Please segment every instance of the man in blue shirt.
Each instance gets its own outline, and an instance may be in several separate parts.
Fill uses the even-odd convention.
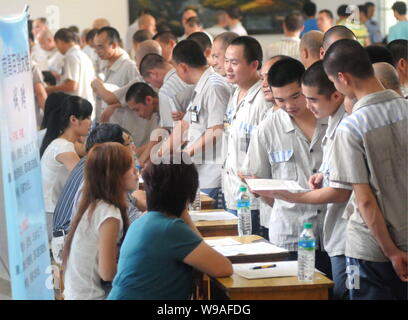
[[[375,14],[375,4],[372,2],[366,2],[365,7],[365,9],[363,13],[366,18],[365,24],[368,30],[371,44],[381,43],[382,41],[382,37],[379,24],[375,21],[374,22],[373,17]]]
[[[317,23],[316,15],[317,9],[316,4],[312,2],[306,2],[303,7],[303,11],[305,15],[305,18],[304,29],[300,36],[301,37],[306,33],[312,30],[319,30]]]
[[[393,40],[402,39],[408,40],[408,23],[406,14],[407,12],[407,7],[406,3],[401,1],[396,1],[392,7],[393,12],[394,10],[394,15],[397,20],[398,20],[397,24],[396,24],[390,28],[388,38],[388,42],[392,42]]]

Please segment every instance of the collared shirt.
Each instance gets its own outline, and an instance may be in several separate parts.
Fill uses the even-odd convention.
[[[324,248],[330,256],[344,255],[345,251],[345,235],[347,223],[347,220],[342,217],[348,202],[343,203],[329,203],[327,206],[327,210],[323,228],[323,238]],[[344,105],[341,105],[333,116],[329,117],[327,130],[322,142],[323,154],[323,159],[321,167],[319,171],[324,174],[323,187],[330,187],[342,189],[352,190],[352,186],[349,184],[336,183],[334,182],[330,183],[330,166],[329,168],[330,161],[333,151],[333,142],[337,128],[340,123],[347,115],[345,111]]]
[[[280,109],[272,114],[260,123],[256,132],[252,138],[244,165],[250,173],[259,178],[287,180],[293,180],[297,182],[304,188],[308,189],[308,180],[310,176],[317,172],[321,164],[323,155],[321,144],[327,128],[327,119],[317,120],[315,132],[310,143],[289,115],[285,111]],[[292,251],[296,251],[298,238],[303,229],[304,222],[312,222],[318,246],[321,239],[323,223],[327,205],[294,204],[279,200],[275,200],[270,217],[269,232],[270,241],[274,244]],[[260,210],[266,210],[263,205]]]
[[[62,82],[69,80],[75,81],[78,85],[77,89],[71,94],[79,96],[84,99],[87,99],[94,107],[95,103],[91,82],[95,79],[95,74],[93,66],[91,61],[87,55],[82,51],[79,46],[76,45],[71,48],[65,53],[64,65],[62,77]],[[95,107],[93,113],[93,119],[95,116]]]
[[[48,53],[48,70],[54,72],[55,72],[61,75],[63,70],[64,62],[64,55],[62,55],[56,48],[49,52]]]
[[[105,86],[113,85],[115,89],[128,85],[132,80],[141,78],[141,77],[136,66],[135,62],[130,59],[127,53],[123,52],[121,56],[109,67],[107,64],[102,71],[104,79]],[[123,126],[123,119],[126,115],[125,108],[117,108],[112,116],[111,121],[112,123],[116,123]],[[96,118],[99,122],[99,118],[102,112],[106,109],[107,105],[100,97],[96,97]]]
[[[389,41],[387,42],[392,42],[393,40],[402,39],[408,40],[408,21],[399,21],[399,22],[390,28],[387,40]]]
[[[205,132],[209,128],[219,125],[223,125],[225,111],[230,97],[231,91],[230,87],[224,78],[214,71],[210,66],[202,75],[195,87],[191,103],[187,109],[187,112],[183,120],[189,122],[188,139],[188,143],[186,147],[189,147],[197,141]],[[221,183],[221,148],[222,142],[217,140],[215,148],[206,145],[207,150],[215,149],[215,154],[209,155],[199,154],[194,156],[194,161],[199,172],[200,186],[201,189],[214,188],[220,187]]]
[[[300,59],[300,55],[299,51],[300,45],[300,39],[296,37],[284,37],[279,41],[274,42],[268,46],[267,51],[267,58],[269,59],[277,55],[285,55],[296,59]]]
[[[404,251],[408,250],[408,226],[407,217],[408,207],[407,203],[408,185],[408,158],[407,154],[408,138],[407,130],[408,126],[408,102],[390,89],[367,95],[358,101],[353,108],[353,113],[342,121],[337,129],[330,166],[330,181],[353,184],[369,184],[375,196],[391,237],[398,248]],[[350,218],[346,235],[346,256],[367,261],[382,262],[388,261],[374,237],[362,218],[354,198],[353,203],[354,210]]]
[[[246,156],[252,134],[265,115],[268,110],[265,101],[264,95],[262,89],[262,82],[258,81],[249,89],[245,97],[238,104],[239,88],[235,91],[229,102],[227,110],[232,110],[229,116],[228,123],[224,125],[223,154],[225,157],[222,175],[222,185],[227,207],[229,209],[236,210],[236,202],[239,192],[239,188],[242,182],[238,175]],[[258,203],[254,196],[251,200],[251,210],[258,209]]]
[[[53,222],[53,231],[57,231],[61,230],[68,231],[71,219],[71,216],[74,204],[75,196],[79,188],[83,181],[84,177],[84,170],[85,162],[86,158],[84,156],[80,161],[75,167],[72,171],[65,184],[57,203],[54,211]]]
[[[171,69],[165,76],[163,80],[163,84],[159,91],[159,101],[160,123],[161,128],[173,128],[174,124],[172,117],[172,112],[185,112],[191,100],[192,95],[194,90],[194,86],[188,85],[180,79],[180,78],[177,74],[175,69]]]
[[[370,38],[371,43],[373,44],[382,42],[382,37],[380,29],[380,27],[377,22],[376,22],[373,20],[367,20],[365,24],[368,30]]]

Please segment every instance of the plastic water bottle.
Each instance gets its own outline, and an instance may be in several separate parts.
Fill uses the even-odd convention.
[[[301,234],[299,238],[298,245],[298,281],[313,281],[314,274],[315,268],[315,253],[316,243],[315,238],[313,232],[313,224],[305,222],[304,225],[304,229]]]
[[[190,211],[201,211],[201,195],[200,188],[198,188],[195,199],[190,205],[189,207]]]
[[[239,236],[250,235],[252,234],[251,209],[250,211],[250,197],[245,186],[241,186],[237,201],[238,221],[238,230]]]

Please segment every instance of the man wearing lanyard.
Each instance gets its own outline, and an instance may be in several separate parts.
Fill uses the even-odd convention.
[[[237,214],[236,201],[239,194],[239,188],[242,182],[238,174],[246,155],[252,134],[261,120],[263,119],[268,109],[262,89],[262,82],[260,78],[259,71],[262,66],[262,62],[263,58],[262,49],[258,41],[253,38],[246,36],[242,36],[233,40],[226,50],[224,66],[228,82],[237,85],[237,88],[231,97],[228,104],[226,120],[224,127],[223,153],[225,156],[222,175],[222,187],[228,211]],[[260,226],[258,201],[252,196],[251,201],[252,233],[262,235]]]
[[[172,134],[164,145],[158,155],[164,155],[172,151],[176,151],[186,142],[184,152],[188,154],[196,165],[199,173],[200,189],[214,199],[218,199],[221,182],[221,139],[224,115],[230,96],[230,87],[223,77],[216,73],[213,68],[207,65],[207,61],[199,45],[192,40],[182,40],[175,48],[173,52],[173,63],[180,78],[187,84],[196,85],[194,91],[191,102],[183,119],[177,123]]]

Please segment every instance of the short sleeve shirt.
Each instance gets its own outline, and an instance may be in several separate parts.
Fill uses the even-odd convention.
[[[108,298],[112,300],[125,300],[129,299],[142,300],[184,300],[191,298],[193,283],[193,268],[182,261],[201,243],[202,239],[196,234],[191,229],[182,219],[169,217],[159,212],[149,212],[131,224],[121,248],[117,274],[113,282],[112,290]]]
[[[408,250],[408,222],[407,217],[408,207],[407,203],[408,185],[408,101],[402,98],[392,90],[386,90],[367,95],[360,100],[353,106],[353,113],[342,121],[337,129],[330,166],[330,181],[351,184],[369,184],[380,208],[391,237],[398,248],[404,251]],[[353,205],[354,210],[350,218],[346,236],[346,256],[358,259],[376,262],[384,262],[388,261],[360,214],[354,198]]]
[[[269,179],[292,180],[307,190],[309,177],[318,171],[321,165],[323,155],[321,144],[327,128],[327,119],[317,120],[315,132],[311,142],[307,140],[302,132],[291,118],[285,111],[280,109],[271,114],[260,123],[256,132],[252,137],[244,164],[249,172],[259,178]],[[326,205],[294,204],[279,200],[275,200],[271,213],[269,225],[269,233],[270,241],[274,244],[292,251],[296,251],[298,238],[303,228],[304,222],[312,222],[318,247],[322,237],[322,230],[326,209]],[[262,205],[261,210],[266,208]]]
[[[107,219],[112,218],[119,221],[119,231],[117,239],[118,244],[123,236],[123,223],[120,211],[118,208],[103,201],[99,201],[96,206],[89,221],[89,209],[85,212],[80,221],[73,237],[70,253],[66,267],[64,285],[65,285],[64,296],[66,300],[101,300],[106,298],[106,294],[101,283],[101,278],[99,274],[99,251],[100,227]]]
[[[42,184],[43,188],[45,203],[45,208],[46,212],[53,212],[63,188],[69,176],[70,172],[65,166],[65,165],[59,162],[56,158],[59,154],[66,153],[76,153],[74,144],[67,140],[61,138],[57,138],[50,143],[46,149],[41,159]]]

